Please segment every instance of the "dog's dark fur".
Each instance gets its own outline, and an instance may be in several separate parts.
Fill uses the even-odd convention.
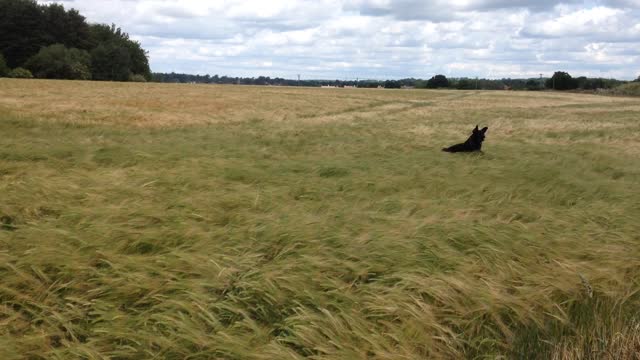
[[[457,152],[468,152],[481,151],[482,143],[485,138],[485,134],[489,127],[485,127],[479,131],[478,126],[476,126],[471,135],[464,143],[458,144],[452,146],[447,148],[443,148],[442,151],[454,153]]]

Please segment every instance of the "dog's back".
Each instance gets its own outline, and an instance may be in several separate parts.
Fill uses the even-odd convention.
[[[461,152],[468,151],[470,150],[466,150],[466,142],[464,143],[458,144],[445,148],[442,149],[442,151],[454,153],[455,152]]]
[[[485,138],[485,134],[489,127],[485,127],[479,131],[478,126],[476,126],[471,135],[464,143],[454,145],[447,148],[443,148],[442,151],[454,153],[457,152],[466,152],[481,151],[482,143]]]

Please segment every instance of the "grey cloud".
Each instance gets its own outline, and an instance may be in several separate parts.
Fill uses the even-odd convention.
[[[617,8],[619,8],[640,9],[640,0],[604,0],[599,2],[602,3],[600,4]]]
[[[551,9],[556,6],[562,4],[570,4],[583,3],[583,0],[565,0],[561,1],[553,0],[478,0],[470,3],[466,8],[467,10],[478,11],[482,11],[517,8],[523,8],[535,11],[545,11]]]
[[[427,20],[436,22],[447,21],[466,18],[464,12],[490,12],[495,10],[526,9],[536,12],[546,11],[551,9],[558,5],[581,4],[584,0],[565,0],[561,1],[553,0],[478,0],[457,4],[453,2],[442,0],[434,0],[430,1],[418,0],[391,0],[387,2],[364,0],[353,4],[349,4],[344,8],[350,11],[356,11],[363,15],[370,16],[387,16],[402,20]],[[618,0],[618,2],[634,2],[638,0]]]
[[[173,5],[169,6],[165,5],[159,7],[154,10],[156,14],[178,19],[188,19],[193,18],[199,16],[191,11],[183,7]]]
[[[360,3],[347,5],[345,8],[351,11],[355,11],[366,16],[387,16],[401,20],[427,20],[436,22],[452,20],[459,16],[456,11],[457,9],[451,7],[445,1],[439,0],[430,1],[410,0],[394,0],[387,3],[383,3],[368,1],[364,1]]]

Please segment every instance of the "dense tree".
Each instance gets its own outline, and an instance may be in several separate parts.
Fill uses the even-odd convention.
[[[130,74],[141,75],[148,81],[151,77],[147,53],[139,43],[130,39],[129,35],[114,25],[105,25],[101,24],[91,25],[87,24],[85,18],[73,9],[67,11],[59,4],[39,5],[35,0],[0,0],[0,52],[5,55],[8,66],[12,68],[20,66],[26,67],[27,60],[34,57],[43,48],[56,44],[61,44],[68,49],[88,50],[92,55],[91,63],[102,72],[93,78],[104,80],[128,81]],[[76,61],[74,66],[66,67],[66,71],[52,71],[52,69],[61,70],[61,58],[67,59],[69,54],[63,55],[64,51],[59,48],[46,56],[37,56],[37,70],[35,60],[27,66],[35,70],[37,77],[58,78],[86,78],[86,72],[80,63],[84,64],[84,55],[81,62]],[[42,62],[46,59],[56,59],[56,63],[46,67]],[[111,66],[105,66],[108,60],[117,61]],[[99,59],[94,57],[103,54],[108,59]],[[81,54],[74,51],[74,55]]]
[[[427,88],[427,81],[420,79],[419,79],[415,81],[415,88],[419,89],[423,89]]]
[[[84,18],[77,10],[73,9],[66,11],[62,5],[53,3],[47,6],[42,7],[42,20],[47,30],[44,41],[48,44],[60,43],[70,48],[78,48],[87,50],[90,48],[89,35],[89,27]]]
[[[475,84],[471,80],[464,78],[458,80],[455,86],[457,89],[461,89],[466,90],[473,89],[475,88]]]
[[[525,85],[525,86],[527,90],[539,90],[541,89],[540,82],[536,80],[532,79],[528,79]]]
[[[433,88],[431,89],[438,88],[447,88],[449,85],[448,79],[443,75],[437,75],[428,80],[427,85],[428,88]]]
[[[31,71],[36,78],[71,79],[78,79],[85,80],[91,78],[90,66],[91,62],[89,54],[87,51],[74,48],[70,49],[61,44],[55,44],[50,46],[43,48],[25,63],[25,67]]]
[[[27,69],[21,67],[17,67],[9,72],[8,76],[12,78],[33,78],[33,76],[31,72]]]
[[[42,17],[42,13],[38,4],[33,0],[0,0],[0,52],[4,54],[7,63],[9,67],[14,68],[21,65],[29,58],[35,54],[43,46],[47,45],[45,37],[46,33]]]
[[[97,64],[101,71],[94,79],[105,80],[113,80],[126,81],[121,78],[128,78],[130,73],[144,76],[146,80],[151,80],[151,74],[148,59],[148,55],[138,42],[129,39],[129,35],[113,24],[110,26],[103,24],[96,24],[90,26],[90,44],[95,45],[96,51],[101,44],[105,48],[91,53],[92,57],[92,63]],[[102,71],[106,68],[105,59],[100,59],[95,57],[105,53],[105,49],[111,58],[116,58],[119,62],[106,72]],[[114,47],[125,49],[126,55],[121,51],[115,52]],[[117,66],[124,66],[127,68],[116,69]],[[106,74],[114,74],[114,78]],[[125,72],[128,75],[124,76]]]
[[[6,63],[6,62],[2,54],[0,54],[0,77],[6,77],[10,70]]]
[[[130,72],[134,74],[138,74],[144,76],[146,80],[151,80],[151,73],[149,64],[148,59],[148,53],[142,48],[140,42],[130,40],[125,42],[123,47],[127,49],[130,59]]]
[[[402,86],[401,82],[393,80],[386,80],[384,84],[384,88],[391,89],[398,89],[402,87]]]
[[[594,90],[600,88],[606,88],[605,80],[601,78],[589,78],[582,76],[574,79],[575,84],[574,84],[576,88],[587,90]]]
[[[505,86],[512,90],[523,90],[527,89],[527,85],[526,85],[528,80],[524,79],[514,79],[508,78],[504,79],[504,77],[501,81],[502,85],[501,89],[505,89]]]
[[[571,77],[571,75],[566,72],[556,71],[552,77],[546,81],[545,86],[552,89],[557,90],[567,90],[576,89],[578,86],[576,80]]]
[[[131,58],[127,49],[120,46],[115,42],[110,42],[105,44],[101,44],[91,52],[91,71],[94,80],[103,80],[126,81],[130,78]]]

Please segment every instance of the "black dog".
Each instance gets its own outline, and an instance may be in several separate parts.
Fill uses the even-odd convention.
[[[442,151],[454,153],[457,152],[472,152],[481,150],[482,143],[485,138],[485,134],[489,127],[485,127],[479,131],[478,126],[476,126],[468,140],[463,143],[454,145],[450,147],[441,149]]]

